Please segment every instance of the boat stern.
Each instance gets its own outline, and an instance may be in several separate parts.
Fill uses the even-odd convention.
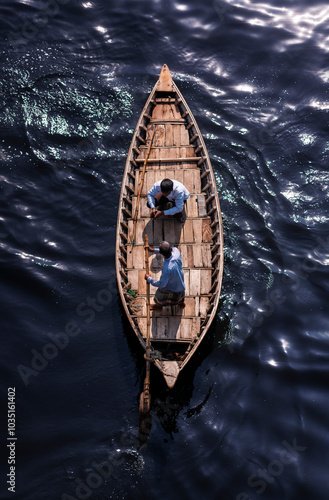
[[[180,371],[180,368],[177,362],[178,361],[162,361],[161,364],[161,370],[164,376],[165,380],[167,384],[170,389],[174,387]]]

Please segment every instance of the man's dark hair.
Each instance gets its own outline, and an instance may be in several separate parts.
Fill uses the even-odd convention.
[[[170,244],[166,241],[162,241],[159,247],[159,252],[166,258],[170,256],[171,254],[172,248]]]
[[[160,186],[162,194],[163,193],[167,193],[172,191],[173,189],[173,181],[169,179],[165,178],[167,179],[163,179]]]

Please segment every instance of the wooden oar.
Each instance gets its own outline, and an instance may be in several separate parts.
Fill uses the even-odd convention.
[[[136,227],[138,215],[140,199],[141,194],[143,186],[146,168],[153,140],[153,139],[155,132],[155,126],[153,126],[153,130],[148,148],[147,153],[145,158],[141,175],[140,184],[138,192],[136,206],[135,213],[133,219],[134,223],[133,230],[133,235],[131,241],[131,245],[135,245],[136,231]]]
[[[146,362],[146,374],[144,382],[144,389],[140,397],[140,414],[146,415],[150,410],[151,399],[150,392],[150,371],[151,367],[150,356],[151,347],[150,340],[150,284],[148,283],[146,284],[147,290],[147,322],[146,345],[146,352],[145,356]],[[149,259],[148,240],[148,236],[146,233],[145,238],[145,262],[146,274],[149,274]]]

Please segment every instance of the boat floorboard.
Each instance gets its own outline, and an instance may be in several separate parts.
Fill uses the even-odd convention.
[[[152,342],[174,342],[189,343],[195,341],[200,334],[201,326],[206,320],[212,307],[211,301],[214,294],[213,264],[214,256],[214,218],[209,216],[206,209],[209,200],[202,185],[201,172],[205,170],[202,165],[206,157],[198,156],[189,130],[193,125],[191,121],[185,119],[186,113],[182,114],[181,110],[171,98],[154,98],[153,103],[152,116],[147,115],[147,120],[140,127],[140,131],[132,148],[134,154],[133,165],[133,175],[127,176],[127,195],[125,208],[127,236],[125,246],[124,268],[129,287],[136,291],[137,295],[130,310],[131,315],[142,336],[146,339],[147,321],[147,294],[145,276],[145,237],[147,233],[150,246],[157,246],[164,240],[177,247],[181,253],[186,290],[185,307],[171,306],[150,312],[150,336]],[[156,182],[165,178],[174,179],[184,184],[190,193],[190,197],[186,203],[187,220],[183,226],[174,218],[165,216],[155,220],[150,218],[150,210],[147,206],[147,193]],[[159,254],[149,253],[150,275],[156,279],[160,279],[164,258]],[[135,230],[132,215],[136,213],[136,208],[144,161],[149,150],[149,154],[138,209],[138,217]],[[152,304],[156,288],[150,285],[150,301]],[[152,144],[149,148],[154,126],[155,128]],[[202,146],[198,146],[197,152],[202,151]],[[130,244],[134,234],[134,245]]]
[[[141,203],[141,208],[144,201],[147,213],[144,218],[138,219],[136,225],[136,240],[134,245],[127,244],[126,271],[131,288],[137,291],[137,296],[134,305],[138,312],[136,319],[142,335],[146,338],[146,282],[144,278],[145,274],[145,252],[144,248],[145,234],[148,234],[150,246],[158,246],[161,241],[165,240],[178,247],[181,253],[186,291],[185,307],[165,308],[159,311],[151,311],[151,340],[156,341],[171,341],[189,342],[199,334],[201,321],[207,314],[210,304],[210,295],[212,268],[211,258],[212,234],[210,226],[210,217],[198,218],[198,196],[204,198],[203,194],[193,194],[193,190],[188,202],[187,211],[188,217],[184,225],[172,218],[166,217],[155,220],[149,218],[149,210],[146,206],[146,197]],[[160,279],[164,258],[159,254],[150,254],[149,258],[151,275],[156,279]],[[133,234],[133,220],[128,220],[128,242]],[[150,289],[151,303],[157,289],[151,285]],[[193,214],[192,219],[188,214]]]

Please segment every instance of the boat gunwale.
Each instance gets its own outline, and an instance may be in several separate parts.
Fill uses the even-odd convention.
[[[220,242],[220,262],[219,266],[220,268],[218,274],[220,277],[220,282],[218,282],[218,288],[216,292],[216,296],[211,313],[205,326],[198,336],[198,340],[184,359],[180,367],[180,371],[183,369],[194,354],[200,344],[208,331],[213,321],[218,309],[223,275],[224,242],[223,235],[223,229],[222,218],[219,199],[218,192],[213,170],[208,151],[205,144],[204,140],[195,118],[179,89],[173,81],[177,93],[188,113],[191,120],[192,121],[201,144],[208,163],[209,172],[208,174],[211,178],[211,186],[214,187],[214,191],[216,206],[216,212],[218,216],[218,222],[220,230],[219,238]],[[201,176],[201,168],[200,170],[200,178]]]
[[[116,265],[116,273],[118,286],[121,299],[124,308],[129,321],[144,349],[146,348],[146,343],[142,335],[137,326],[132,319],[125,296],[124,296],[120,272],[118,255],[120,250],[120,225],[123,217],[122,208],[122,202],[127,183],[126,182],[128,174],[128,169],[131,163],[133,149],[136,145],[138,131],[148,108],[156,90],[158,81],[154,86],[146,102],[136,125],[130,145],[127,157],[121,186],[117,219],[116,240],[116,253],[115,257]]]

